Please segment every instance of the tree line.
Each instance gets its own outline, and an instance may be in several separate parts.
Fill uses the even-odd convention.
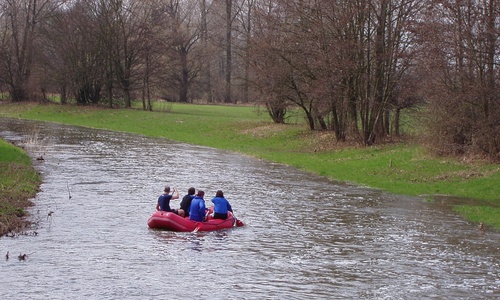
[[[402,110],[420,110],[419,121],[428,134],[425,141],[442,154],[484,154],[496,160],[500,158],[499,66],[500,4],[497,0],[191,0],[0,0],[0,87],[12,101],[43,100],[51,94],[59,95],[63,104],[71,100],[79,104],[104,104],[110,106],[131,107],[132,100],[141,98],[143,109],[151,110],[155,99],[189,103],[261,103],[275,122],[285,124],[289,110],[298,108],[303,112],[310,130],[332,130],[337,141],[355,140],[364,145],[371,145],[400,134]]]

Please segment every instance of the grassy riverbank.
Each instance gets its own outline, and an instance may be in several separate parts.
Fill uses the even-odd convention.
[[[433,201],[436,195],[451,195],[462,198],[457,202],[456,210],[473,222],[481,222],[500,230],[500,165],[483,162],[465,162],[450,158],[435,158],[418,145],[407,143],[397,143],[366,148],[356,147],[348,147],[334,143],[331,133],[309,131],[299,116],[295,118],[294,125],[273,124],[265,112],[253,107],[177,104],[168,104],[159,112],[150,112],[127,109],[111,109],[75,106],[20,104],[5,103],[0,106],[0,117],[14,117],[55,122],[136,133],[234,151],[289,165],[334,179],[385,190],[392,193],[411,195],[425,195],[429,201]]]
[[[29,199],[33,198],[36,194],[41,181],[40,175],[33,169],[30,158],[27,153],[20,148],[0,139],[0,237],[10,231],[21,229],[27,224],[23,218],[26,214],[25,208],[33,204]]]

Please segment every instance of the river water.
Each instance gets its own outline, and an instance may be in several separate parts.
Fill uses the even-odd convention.
[[[136,135],[49,123],[0,118],[0,136],[24,146],[34,158],[42,155],[45,161],[32,161],[45,180],[30,212],[35,226],[19,236],[0,238],[0,251],[10,254],[10,259],[0,258],[0,298],[5,299],[333,299],[500,299],[500,234],[489,230],[479,232],[477,225],[466,222],[444,205],[426,202],[423,198],[392,195],[362,187],[331,181],[288,167],[229,152]],[[147,221],[165,184],[179,188],[182,197],[190,186],[205,190],[208,200],[221,188],[235,210],[235,215],[246,223],[244,227],[215,232],[180,233],[150,230]],[[20,253],[28,255],[24,261],[16,259]],[[173,206],[178,207],[179,201],[173,201]]]

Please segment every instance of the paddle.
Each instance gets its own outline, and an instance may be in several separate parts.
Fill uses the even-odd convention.
[[[233,227],[240,227],[244,226],[244,223],[235,216],[234,211],[232,213],[234,220]]]
[[[200,228],[202,224],[203,223],[197,223],[196,227],[195,228],[192,232],[194,233],[198,232],[198,231]],[[210,215],[210,211],[208,208],[205,215],[205,219],[203,220],[207,220],[208,218],[209,213]]]
[[[233,226],[234,227],[239,227],[243,226],[243,222],[238,219],[237,218],[234,213],[234,210],[231,212],[234,219]]]

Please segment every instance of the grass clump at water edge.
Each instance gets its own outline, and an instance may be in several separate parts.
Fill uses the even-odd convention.
[[[19,148],[5,141],[0,139],[0,232],[0,236],[4,235],[10,232],[15,232],[23,229],[30,224],[24,218],[27,214],[25,209],[33,204],[29,199],[33,198],[37,192],[41,181],[41,177],[32,166],[30,158],[26,152]]]

